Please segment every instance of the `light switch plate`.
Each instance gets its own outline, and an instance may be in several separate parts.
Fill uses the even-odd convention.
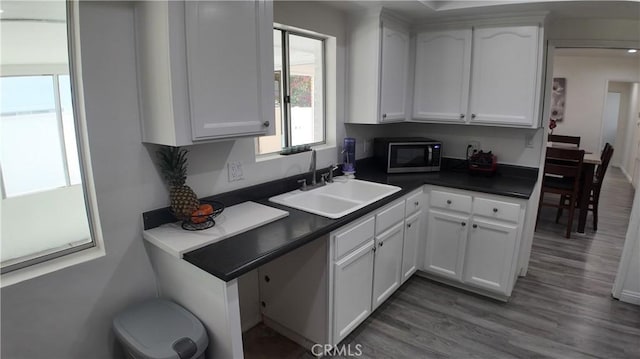
[[[238,181],[243,179],[243,174],[242,165],[240,162],[234,161],[235,162],[230,162],[227,164],[228,170],[228,181],[231,182]]]

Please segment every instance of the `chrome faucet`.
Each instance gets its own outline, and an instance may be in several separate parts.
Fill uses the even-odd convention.
[[[309,171],[312,175],[312,179],[311,184],[307,185],[305,178],[297,181],[302,184],[300,191],[306,191],[318,187],[326,185],[326,181],[323,173],[323,178],[321,182],[317,182],[316,177],[317,172],[316,165],[316,151],[312,149],[310,168],[309,166]]]
[[[309,171],[312,172],[312,179],[311,186],[317,185],[316,184],[316,150],[312,150],[311,156],[311,160],[310,164]]]

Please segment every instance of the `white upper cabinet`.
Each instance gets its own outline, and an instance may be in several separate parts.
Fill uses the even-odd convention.
[[[471,29],[426,32],[416,35],[416,52],[413,115],[413,119],[464,123],[466,118],[469,90],[469,83],[472,33]]]
[[[272,29],[273,25],[273,11],[271,1],[256,0],[252,1],[238,1],[136,2],[136,24],[137,56],[143,137],[143,142],[180,146],[221,139],[272,134],[274,130],[273,51]]]
[[[383,24],[382,34],[381,75],[381,88],[380,103],[382,115],[381,122],[404,120],[406,116],[405,112],[407,97],[408,60],[409,54],[410,40],[408,32],[386,26]]]
[[[535,118],[536,90],[540,86],[538,26],[517,26],[513,27],[474,28],[473,37],[474,50],[472,64],[471,97],[470,103],[471,123],[498,124],[530,127],[538,122]]]
[[[528,18],[522,22],[538,25],[485,25],[451,30],[428,30],[419,32],[416,36],[412,119],[416,121],[475,124],[527,128],[538,128],[542,90],[542,30],[540,18]],[[511,19],[509,23],[520,21]]]
[[[410,40],[410,34],[408,26],[385,11],[380,12],[359,14],[350,17],[349,41],[350,51],[348,69],[348,91],[349,105],[347,123],[356,123],[371,124],[403,121],[408,117],[406,109],[409,92],[408,88]]]

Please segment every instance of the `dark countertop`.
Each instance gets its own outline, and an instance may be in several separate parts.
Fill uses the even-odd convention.
[[[225,281],[230,281],[254,269],[331,232],[399,198],[423,185],[428,184],[526,199],[530,197],[537,179],[537,169],[507,166],[501,167],[496,175],[492,177],[475,176],[459,170],[444,169],[440,172],[412,174],[385,174],[370,163],[358,162],[356,178],[399,186],[402,190],[377,202],[339,219],[330,219],[267,201],[274,194],[265,194],[263,198],[255,194],[242,194],[234,193],[234,197],[240,197],[270,206],[288,211],[289,216],[252,230],[184,254],[185,260],[203,270]]]

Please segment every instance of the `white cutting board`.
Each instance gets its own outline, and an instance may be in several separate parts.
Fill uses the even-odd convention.
[[[289,212],[249,201],[226,208],[215,220],[216,224],[212,228],[198,231],[188,231],[181,228],[181,222],[167,224],[148,230],[143,231],[143,237],[148,241],[176,257],[182,258],[184,253],[197,249],[258,227],[288,216]]]

